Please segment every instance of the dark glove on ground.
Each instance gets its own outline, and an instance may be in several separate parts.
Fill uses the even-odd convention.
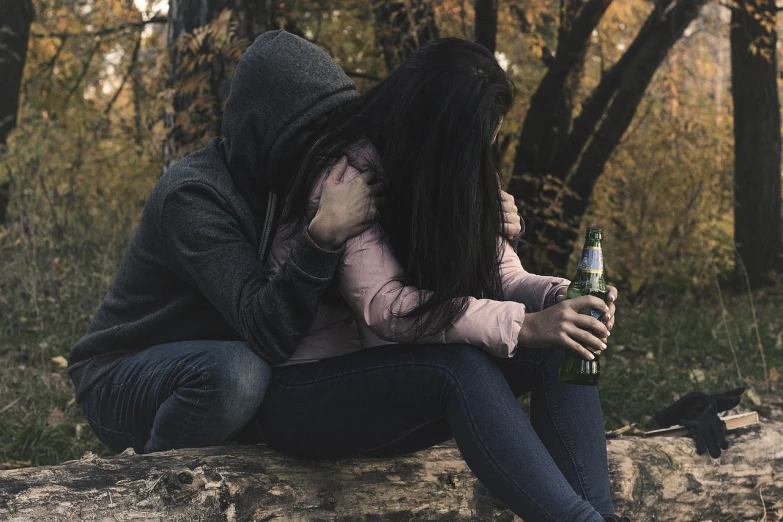
[[[679,421],[684,427],[688,428],[687,436],[693,438],[696,443],[697,454],[703,454],[708,451],[713,458],[717,458],[721,455],[721,451],[728,448],[725,432],[725,424],[717,415],[714,404],[710,404],[705,411],[700,414],[693,420],[683,419]]]
[[[714,406],[714,412],[717,413],[730,410],[738,405],[740,401],[740,397],[746,388],[741,387],[717,394],[708,395],[700,392],[693,392],[685,395],[668,407],[655,413],[655,419],[658,425],[662,428],[667,428],[675,424],[680,423],[682,419],[689,420],[694,420],[711,405]]]

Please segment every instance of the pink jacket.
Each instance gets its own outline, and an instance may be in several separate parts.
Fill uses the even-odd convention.
[[[348,307],[333,306],[322,302],[310,332],[301,342],[294,355],[283,365],[310,362],[384,344],[403,343],[466,343],[480,347],[498,357],[509,358],[515,353],[518,334],[525,317],[525,311],[538,312],[553,301],[555,291],[570,282],[561,278],[534,275],[525,271],[516,254],[506,240],[499,237],[502,244],[500,269],[505,301],[471,298],[464,314],[449,328],[437,335],[412,340],[410,331],[414,320],[396,317],[418,305],[420,296],[428,292],[399,283],[404,270],[393,255],[380,226],[376,224],[361,234],[348,240],[335,277],[335,282]],[[377,151],[369,143],[349,154],[349,166],[344,176],[344,182],[353,179],[366,170],[378,159]],[[266,266],[270,276],[280,269],[296,239],[284,240],[287,230],[278,230]],[[314,213],[319,204],[323,182],[328,174],[326,170],[313,190],[310,199],[310,210]]]

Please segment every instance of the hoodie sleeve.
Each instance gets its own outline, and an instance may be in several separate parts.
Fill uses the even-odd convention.
[[[329,251],[318,247],[306,233],[302,234],[289,254],[286,262],[271,279],[267,278],[256,248],[243,233],[228,203],[208,184],[190,181],[177,186],[167,197],[162,209],[162,226],[168,252],[169,268],[199,290],[205,297],[262,358],[273,364],[284,361],[293,354],[300,340],[308,331],[316,315],[321,294],[333,276],[343,250]]]

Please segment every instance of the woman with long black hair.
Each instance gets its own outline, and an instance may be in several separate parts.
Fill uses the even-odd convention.
[[[344,181],[372,168],[381,173],[384,196],[375,226],[345,243],[334,286],[322,300],[318,316],[292,358],[274,370],[272,381],[256,420],[257,433],[272,449],[315,459],[405,454],[454,438],[469,466],[486,487],[526,521],[616,521],[610,495],[603,418],[596,388],[558,383],[557,372],[564,348],[592,358],[585,346],[602,351],[614,321],[615,289],[611,289],[610,304],[589,296],[563,302],[567,280],[527,274],[509,244],[498,236],[502,217],[501,191],[493,159],[493,143],[513,100],[513,85],[489,51],[476,44],[456,39],[442,39],[424,46],[378,86],[341,108],[302,161],[286,192],[289,196],[267,268],[273,273],[284,261],[294,235],[308,225],[324,184],[337,182],[326,175],[336,162],[348,165]],[[515,398],[532,391],[530,422],[519,407]],[[604,310],[603,322],[577,312],[585,308]]]

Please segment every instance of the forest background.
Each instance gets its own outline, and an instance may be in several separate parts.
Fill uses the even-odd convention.
[[[606,279],[621,290],[617,325],[604,361],[600,388],[608,430],[631,424],[652,428],[650,414],[688,390],[716,391],[742,385],[748,388],[742,405],[772,417],[783,417],[780,389],[783,365],[781,159],[779,10],[772,0],[291,0],[0,0],[0,469],[62,462],[90,450],[107,455],[82,417],[64,368],[71,345],[83,334],[109,286],[149,192],[167,165],[219,134],[221,114],[234,66],[255,35],[280,27],[317,43],[333,56],[364,92],[395,68],[410,52],[433,38],[451,36],[475,40],[491,49],[517,86],[516,102],[502,129],[497,153],[503,185],[516,196],[528,229],[519,250],[524,266],[534,272],[572,276],[582,233],[587,225],[604,227]]]

